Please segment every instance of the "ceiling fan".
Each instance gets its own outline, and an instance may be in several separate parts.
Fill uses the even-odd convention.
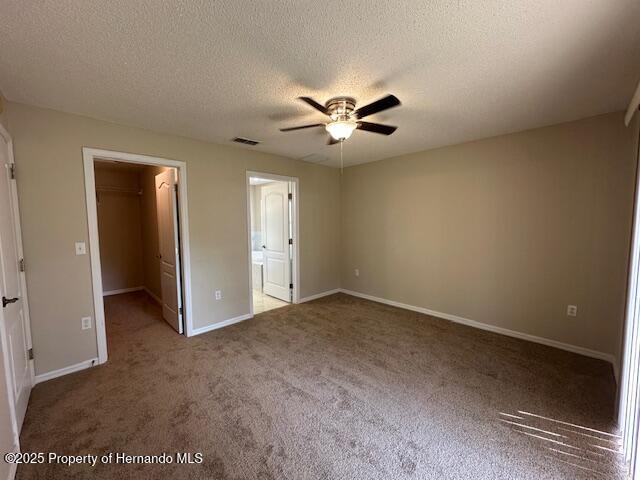
[[[388,95],[372,103],[356,109],[356,100],[350,97],[336,97],[328,100],[324,106],[309,97],[297,97],[317,110],[330,117],[331,121],[327,123],[320,123],[280,129],[284,132],[317,127],[324,127],[330,135],[328,145],[339,143],[349,138],[355,129],[386,135],[391,135],[398,127],[363,121],[359,120],[368,116],[400,105],[399,99],[393,95]]]

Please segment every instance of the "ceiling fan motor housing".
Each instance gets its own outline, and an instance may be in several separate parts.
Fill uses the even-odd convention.
[[[324,127],[330,135],[329,145],[343,141],[349,138],[355,129],[385,135],[391,135],[398,127],[364,121],[360,119],[400,105],[400,99],[390,94],[356,110],[356,102],[354,98],[344,96],[332,98],[323,105],[319,103],[310,97],[302,96],[297,98],[330,118],[332,122],[326,123],[319,123],[279,129],[284,132],[320,127]]]
[[[356,102],[354,98],[350,97],[336,97],[327,101],[325,105],[330,117],[333,121],[348,120],[355,109]]]

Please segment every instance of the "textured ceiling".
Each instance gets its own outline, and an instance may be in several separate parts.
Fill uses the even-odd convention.
[[[335,95],[351,95],[362,105],[389,93],[397,95],[404,105],[366,119],[400,127],[390,138],[358,131],[344,145],[345,164],[355,164],[421,150],[571,120],[625,108],[640,77],[640,0],[419,1],[183,0],[169,2],[144,0],[0,0],[0,89],[8,99],[145,128],[224,144],[237,135],[262,141],[258,147],[244,147],[297,158],[306,157],[336,166],[340,147],[326,145],[322,129],[280,133],[278,128],[322,121],[326,118],[294,98],[309,94],[322,103]]]

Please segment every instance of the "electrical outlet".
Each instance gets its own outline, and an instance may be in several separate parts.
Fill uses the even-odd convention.
[[[354,271],[354,273],[355,277],[359,277],[360,274],[359,269],[356,268]]]
[[[92,320],[91,317],[82,317],[81,320],[82,330],[91,329],[92,324]]]
[[[577,308],[579,308],[575,305],[568,305],[567,308],[567,316],[576,317],[577,315]]]
[[[76,255],[85,255],[86,253],[86,246],[85,242],[76,242],[75,245],[75,251]]]
[[[215,293],[215,299],[217,300],[221,300],[222,298],[222,294],[221,290],[216,290]]]

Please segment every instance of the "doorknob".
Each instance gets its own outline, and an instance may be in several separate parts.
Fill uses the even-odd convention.
[[[7,298],[3,296],[2,299],[2,304],[3,308],[6,308],[7,305],[10,304],[17,302],[19,299],[19,297],[11,298],[7,299]]]

